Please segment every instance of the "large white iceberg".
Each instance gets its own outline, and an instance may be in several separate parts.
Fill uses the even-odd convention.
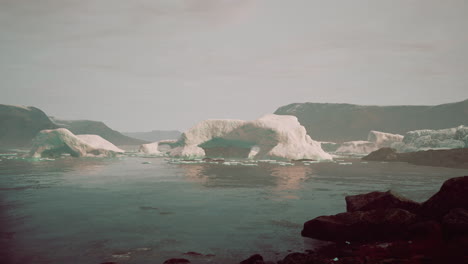
[[[298,121],[296,117],[292,116],[270,114],[253,121],[231,120],[207,120],[198,124],[193,128],[184,133],[180,139],[175,143],[175,147],[169,154],[173,156],[224,157],[234,156],[242,158],[248,158],[263,159],[267,158],[280,159],[312,159],[323,160],[333,158],[329,154],[323,151],[319,142],[313,140],[307,134],[305,129]]]
[[[402,135],[387,133],[376,131],[370,131],[368,135],[367,141],[354,141],[344,142],[336,151],[337,153],[350,154],[368,154],[380,148],[385,147],[389,147],[393,144],[398,142],[402,142],[403,139]]]
[[[397,149],[398,152],[411,152],[423,150],[434,149],[443,149],[464,148],[468,147],[468,127],[464,126],[460,126],[455,128],[442,129],[438,130],[428,130],[430,129],[410,131],[406,133],[402,142],[393,144],[392,145],[393,148]]]
[[[246,123],[246,122],[242,120],[220,119],[213,119],[211,120],[206,120],[199,123],[187,131],[182,134],[180,138],[177,142],[173,144],[173,149],[168,153],[172,156],[189,157],[201,157],[205,156],[205,151],[199,145],[210,140],[214,138],[219,138],[231,132],[235,129]]]
[[[97,135],[75,135],[67,129],[63,128],[57,128],[59,129],[44,130],[40,131],[33,140],[33,145],[29,155],[34,157],[51,156],[58,156],[62,154],[67,153],[75,157],[97,156],[102,157],[114,156],[118,153],[122,153],[125,152],[108,141]]]

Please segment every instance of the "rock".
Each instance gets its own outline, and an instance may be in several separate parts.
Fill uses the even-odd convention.
[[[433,218],[441,218],[445,215],[451,210],[457,208],[462,208],[468,210],[468,176],[463,176],[450,179],[444,182],[441,188],[438,192],[425,202],[422,205],[421,213],[425,216]]]
[[[448,149],[432,150],[412,152],[402,153],[397,153],[395,149],[391,148],[382,148],[377,150],[362,158],[363,160],[376,161],[393,161],[406,162],[417,165],[444,167],[468,168],[468,148]]]
[[[468,210],[461,208],[456,208],[451,210],[448,214],[443,217],[442,222],[445,231],[449,234],[457,235],[468,234]]]
[[[347,212],[362,211],[366,211],[378,209],[398,208],[406,210],[411,212],[415,212],[420,206],[420,204],[399,195],[391,191],[385,192],[373,192],[365,194],[356,195],[350,196],[345,197],[347,208]]]
[[[292,253],[287,255],[282,261],[278,262],[278,264],[323,264],[327,263],[326,261],[316,256],[311,254],[299,253],[295,252],[297,253]]]
[[[189,252],[183,253],[183,255],[194,256],[203,256],[203,254],[196,252],[191,251]]]
[[[417,217],[416,215],[405,210],[396,208],[389,208],[391,209],[363,211],[348,212],[330,216],[321,216],[309,221],[305,223],[302,232],[302,236],[323,240],[334,241],[375,241],[399,238],[404,238],[407,234],[408,227],[416,221]]]
[[[257,254],[250,256],[249,258],[245,260],[240,262],[240,264],[264,264],[263,257],[261,255]]]
[[[166,260],[163,264],[183,264],[190,263],[190,261],[186,259],[180,258],[174,258]]]
[[[409,227],[409,231],[411,238],[412,239],[427,240],[425,241],[434,240],[438,240],[442,239],[442,228],[439,222],[432,220],[427,220],[429,221],[424,221],[418,222],[414,224]]]
[[[397,161],[398,157],[398,154],[397,154],[395,149],[386,147],[384,147],[372,152],[368,155],[362,158],[363,160],[374,161]]]

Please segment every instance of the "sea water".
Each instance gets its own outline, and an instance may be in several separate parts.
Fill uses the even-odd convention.
[[[111,159],[67,158],[37,161],[3,158],[0,162],[0,262],[28,264],[99,263],[110,261],[121,263],[160,263],[169,258],[187,258],[193,263],[236,263],[255,253],[260,253],[268,260],[277,260],[292,251],[303,251],[315,245],[313,240],[301,237],[300,233],[303,223],[317,216],[345,212],[345,196],[379,190],[384,191],[391,189],[417,201],[423,201],[435,193],[447,178],[468,175],[468,170],[418,166],[402,163],[361,162],[357,160],[348,161],[346,166],[335,163],[297,163],[286,166],[270,162],[258,162],[256,166],[244,166],[240,164],[223,165],[216,163],[173,164],[161,158],[126,157]],[[188,252],[198,252],[201,256],[184,255]]]

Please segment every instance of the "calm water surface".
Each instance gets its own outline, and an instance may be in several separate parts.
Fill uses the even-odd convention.
[[[258,167],[228,166],[212,164],[168,164],[163,158],[150,158],[128,157],[117,159],[80,159],[66,158],[53,161],[36,161],[10,160],[0,157],[0,263],[49,263],[53,264],[74,263],[98,263],[109,261],[127,264],[161,263],[170,257],[185,257],[196,263],[236,263],[254,253],[260,253],[270,260],[280,259],[288,250],[301,251],[313,246],[311,239],[304,239],[300,235],[302,224],[313,217],[345,211],[344,196],[378,190],[394,190],[412,199],[423,201],[437,191],[446,179],[457,176],[468,175],[468,170],[416,166],[403,163],[362,163],[355,160],[352,165],[340,165],[336,163],[322,163],[309,166],[299,165],[286,167],[270,164],[262,164]],[[195,257],[182,255],[189,251],[216,255]],[[148,161],[152,164],[141,164]]]

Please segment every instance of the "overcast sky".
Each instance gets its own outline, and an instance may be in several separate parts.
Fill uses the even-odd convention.
[[[340,0],[35,0],[0,0],[0,103],[37,106],[52,116],[67,119],[84,119],[99,120],[120,131],[147,131],[155,129],[187,129],[197,122],[209,118],[233,118],[250,120],[274,111],[280,106],[296,102],[338,102],[385,105],[406,104],[438,104],[468,99],[468,1],[430,0]]]

